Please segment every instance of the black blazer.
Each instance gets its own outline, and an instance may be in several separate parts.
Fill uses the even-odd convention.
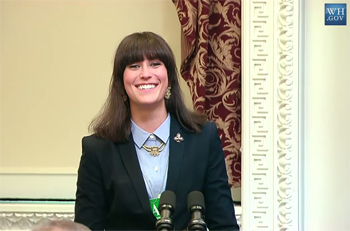
[[[140,168],[132,136],[127,143],[115,143],[92,135],[82,138],[82,154],[78,174],[75,210],[75,221],[83,224],[94,230],[155,230],[156,219],[152,213],[146,188]],[[208,121],[203,127],[202,132],[198,134],[189,132],[182,127],[175,118],[171,117],[169,161],[168,175],[166,189],[172,191],[176,194],[176,207],[172,217],[175,230],[182,230],[186,228],[191,217],[190,213],[187,209],[187,195],[193,191],[200,191],[204,194],[206,207],[205,220],[210,230],[239,230],[236,219],[228,181],[223,151],[216,125]],[[173,140],[177,133],[180,133],[184,140],[180,143]]]

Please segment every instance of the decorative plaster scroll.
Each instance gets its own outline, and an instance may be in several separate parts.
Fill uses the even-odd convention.
[[[275,231],[298,230],[298,187],[299,183],[298,174],[298,39],[298,1],[288,0],[243,0],[242,5],[242,58],[242,91],[243,95],[242,110],[242,209],[242,231],[261,230]]]
[[[33,226],[41,224],[49,220],[58,220],[67,219],[74,220],[74,203],[58,202],[51,203],[49,202],[37,202],[33,201],[29,203],[30,202],[13,202],[15,201],[8,202],[0,201],[0,230],[27,230],[32,228]]]
[[[278,37],[278,84],[277,86],[278,90],[277,94],[278,106],[277,123],[278,137],[277,141],[278,159],[277,171],[278,179],[278,195],[277,199],[278,203],[278,226],[279,230],[297,230],[298,226],[298,176],[298,160],[298,103],[298,15],[297,11],[298,7],[298,1],[293,1],[279,0]]]
[[[61,220],[66,219],[73,220],[74,218],[74,213],[48,213],[26,212],[1,212],[0,217],[0,230],[30,230],[33,226],[42,224],[50,220]]]
[[[250,184],[248,193],[249,201],[249,205],[242,204],[243,208],[249,207],[251,212],[242,214],[244,220],[242,223],[243,230],[270,230],[273,223],[273,211],[271,205],[273,194],[273,168],[272,162],[273,148],[273,132],[272,128],[273,122],[273,117],[271,109],[273,109],[273,92],[271,88],[273,79],[273,71],[272,60],[273,54],[271,33],[273,25],[271,22],[271,5],[274,5],[269,1],[252,1],[250,6],[249,32],[249,75],[243,75],[244,80],[249,79],[249,82],[244,81],[243,90],[248,87],[250,91],[248,101],[243,102],[243,107],[249,108],[249,114],[245,114],[247,122],[249,120],[249,129],[242,129],[249,133],[248,142],[249,148],[243,147],[244,156],[248,157],[246,164],[250,166],[246,170],[244,164],[243,171],[248,171],[249,178],[242,179],[243,184]],[[244,46],[243,53],[247,49]]]
[[[74,213],[72,212],[26,212],[20,211],[12,212],[8,212],[4,210],[0,212],[0,230],[29,230],[36,225],[39,225],[46,222],[50,220],[60,220],[65,219],[74,220]],[[240,206],[235,206],[236,216],[237,221],[240,226],[241,223],[241,214],[242,210]],[[38,210],[42,210],[47,209],[53,211],[57,206],[50,208],[46,206],[40,209],[37,205]],[[8,210],[11,206],[7,206]]]

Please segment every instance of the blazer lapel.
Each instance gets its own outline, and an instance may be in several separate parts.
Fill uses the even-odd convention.
[[[143,208],[149,215],[155,219],[154,215],[152,213],[149,201],[148,195],[144,181],[139,163],[132,136],[131,134],[128,142],[119,144],[119,148],[120,154],[125,166],[127,172],[130,178]]]
[[[172,116],[171,119],[170,131],[169,142],[169,161],[168,176],[167,180],[166,189],[175,192],[177,185],[181,168],[184,153],[184,149],[186,140],[186,134],[181,128],[175,117]],[[174,137],[183,138],[183,140],[179,139],[175,140]]]

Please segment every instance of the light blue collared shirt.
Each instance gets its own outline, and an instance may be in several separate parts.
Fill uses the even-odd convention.
[[[152,134],[147,132],[142,129],[135,123],[131,119],[131,132],[133,137],[138,158],[148,194],[150,200],[158,197],[165,190],[166,186],[168,165],[169,153],[169,147],[170,121],[170,113],[167,118]],[[151,156],[149,152],[142,148],[142,145],[153,146],[160,146],[161,143],[153,136],[156,136],[166,144],[164,149],[161,151],[159,156]]]

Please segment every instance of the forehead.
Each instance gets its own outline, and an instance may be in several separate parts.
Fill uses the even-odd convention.
[[[138,62],[142,61],[146,59],[151,60],[158,59],[165,63],[167,63],[170,58],[171,60],[171,54],[169,54],[169,49],[165,46],[167,45],[156,40],[151,40],[143,39],[141,40],[135,40],[137,41],[130,40],[122,50],[121,54],[122,58],[122,63],[125,65],[132,64],[130,63]]]
[[[135,62],[140,62],[146,60],[155,60],[157,59],[164,62],[169,58],[166,55],[156,51],[152,50],[133,50],[135,51],[127,52],[123,57],[123,63],[127,65]]]

